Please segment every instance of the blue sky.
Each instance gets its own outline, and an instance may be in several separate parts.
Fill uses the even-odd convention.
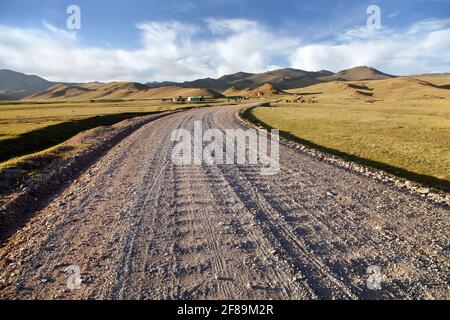
[[[44,0],[39,1],[21,0],[0,0],[0,67],[43,76],[57,81],[128,80],[142,81],[161,80],[188,80],[203,77],[215,77],[238,71],[259,72],[280,67],[293,67],[311,70],[327,69],[334,71],[362,64],[374,66],[390,73],[403,74],[450,71],[450,0],[346,1],[318,0],[314,1],[248,0],[149,1],[131,0],[126,1]],[[81,8],[81,30],[72,31],[66,28],[66,8],[73,3]],[[369,5],[377,5],[381,10],[381,30],[368,30],[366,22],[369,16],[366,11]]]

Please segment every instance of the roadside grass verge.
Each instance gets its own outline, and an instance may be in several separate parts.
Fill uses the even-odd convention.
[[[35,103],[19,102],[6,104],[0,104],[0,163],[19,157],[43,151],[67,140],[81,132],[101,126],[110,126],[127,119],[173,110],[220,104],[225,101],[217,99],[202,103],[181,105],[169,102],[163,103],[159,100],[135,101],[98,101],[94,103],[47,103],[43,102]]]
[[[196,107],[202,105],[183,105],[167,102],[161,102],[161,100],[155,100],[151,101],[129,101],[121,102],[71,103],[57,103],[53,104],[47,103],[27,103],[0,105],[0,140],[15,138],[19,135],[46,127],[70,121],[86,119],[92,117],[123,113],[141,113],[174,110],[182,108]],[[213,105],[218,102],[210,103]]]
[[[0,163],[14,158],[38,152],[59,144],[81,132],[101,126],[109,126],[130,118],[147,115],[152,113],[121,113],[117,114],[90,117],[85,119],[76,120],[64,122],[39,129],[27,132],[11,139],[0,140]]]
[[[450,189],[450,108],[441,102],[416,105],[410,103],[392,102],[369,103],[345,101],[341,104],[336,102],[311,105],[288,104],[271,107],[260,107],[246,110],[242,116],[253,123],[269,129],[275,128],[280,130],[280,135],[301,144],[369,167],[449,193]]]

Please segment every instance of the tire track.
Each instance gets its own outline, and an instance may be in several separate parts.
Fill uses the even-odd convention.
[[[194,121],[203,121],[204,129],[247,129],[237,114],[245,106],[231,106],[191,110],[165,117],[142,127],[118,144],[63,191],[49,200],[49,205],[35,214],[33,218],[0,248],[0,298],[45,299],[373,299],[443,299],[447,292],[447,259],[450,225],[448,208],[435,205],[361,175],[319,160],[284,145],[280,146],[281,172],[275,176],[260,176],[260,166],[240,165],[175,166],[170,159],[174,143],[170,141],[173,130],[183,128],[192,132]],[[382,268],[382,290],[368,290],[366,268],[374,264]],[[80,266],[83,282],[80,290],[68,290],[66,268],[74,264]]]

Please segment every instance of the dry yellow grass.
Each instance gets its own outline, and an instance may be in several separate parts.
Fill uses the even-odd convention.
[[[112,102],[80,103],[24,103],[0,104],[0,162],[16,157],[40,151],[65,141],[78,133],[98,126],[109,125],[119,122],[128,118],[157,112],[207,105],[213,105],[225,103],[226,99],[218,99],[199,104],[178,104],[171,102],[161,102],[161,100],[147,100]]]
[[[337,98],[342,99],[358,99],[367,101],[380,100],[423,100],[446,99],[450,99],[450,90],[438,87],[426,81],[408,77],[401,77],[397,78],[383,80],[361,81],[340,82],[336,81],[316,85],[305,88],[288,90],[289,93],[321,96],[322,99],[333,99]]]
[[[283,104],[268,108],[256,108],[251,115],[271,127],[276,128],[302,141],[313,144],[317,147],[365,161],[368,164],[405,177],[445,189],[449,187],[450,173],[450,90],[437,88],[419,80],[404,78],[386,80],[343,83],[328,83],[290,91],[303,94],[307,97],[314,96],[317,104],[301,104],[297,103]],[[359,90],[372,93],[371,95],[357,93]],[[366,89],[354,86],[366,86]]]
[[[180,107],[180,105],[172,104],[162,104],[158,101],[141,102],[99,103],[67,103],[45,104],[37,104],[27,103],[16,105],[0,105],[0,140],[11,139],[28,132],[65,122],[84,119],[95,116],[101,116],[124,113],[136,113],[155,112],[167,110],[172,110]]]
[[[433,84],[437,86],[447,86],[447,88],[450,88],[450,74],[445,74],[439,75],[431,75],[417,76],[414,78],[424,81],[426,81]]]

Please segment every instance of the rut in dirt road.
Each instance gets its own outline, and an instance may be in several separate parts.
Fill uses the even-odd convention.
[[[167,116],[143,126],[117,145],[59,194],[55,194],[47,206],[33,214],[33,218],[0,247],[0,298],[111,299],[422,299],[445,298],[447,291],[447,262],[446,252],[450,231],[447,207],[435,205],[419,197],[334,165],[324,162],[284,145],[280,147],[281,171],[275,176],[262,176],[258,165],[175,165],[171,158],[174,143],[171,139],[173,131],[180,128],[193,130],[194,121],[202,121],[205,129],[248,129],[237,115],[244,105],[191,110]],[[78,289],[72,291],[67,285],[71,265],[80,267],[82,283]],[[376,276],[381,290],[369,289],[368,282]],[[380,274],[370,273],[375,266]]]

